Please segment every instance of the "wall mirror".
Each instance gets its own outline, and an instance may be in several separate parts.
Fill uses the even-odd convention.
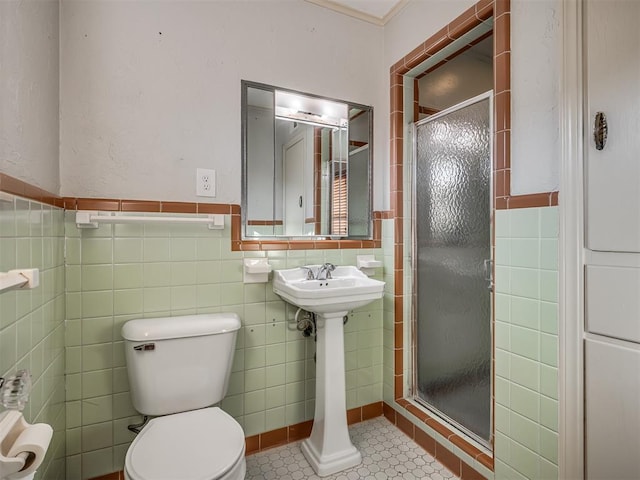
[[[301,238],[371,238],[372,176],[372,107],[322,97],[249,81],[242,81],[242,209],[243,239],[273,237],[290,239]]]

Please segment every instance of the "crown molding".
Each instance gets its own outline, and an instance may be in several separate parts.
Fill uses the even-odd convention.
[[[409,0],[400,0],[395,5],[384,17],[380,17],[366,13],[336,2],[329,0],[305,0],[305,1],[334,11],[378,26],[383,26],[401,10],[407,4]]]

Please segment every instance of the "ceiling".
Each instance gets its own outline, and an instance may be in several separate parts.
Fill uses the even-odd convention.
[[[306,0],[309,2],[335,11],[350,16],[378,25],[384,25],[408,3],[408,0]]]

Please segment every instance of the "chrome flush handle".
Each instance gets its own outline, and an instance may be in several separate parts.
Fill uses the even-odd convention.
[[[608,130],[606,115],[602,112],[597,112],[595,116],[594,125],[594,132],[593,132],[595,144],[596,149],[600,151],[604,149],[607,140]]]

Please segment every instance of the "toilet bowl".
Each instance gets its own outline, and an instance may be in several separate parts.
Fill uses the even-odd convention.
[[[133,442],[127,452],[125,462],[125,480],[241,480],[245,478],[246,467],[245,454],[245,441],[242,428],[232,417],[216,406],[202,409],[154,418],[143,429]]]
[[[129,480],[243,480],[246,472],[244,433],[240,425],[228,414],[214,405],[219,404],[226,394],[234,355],[237,333],[241,326],[240,318],[234,312],[176,317],[150,318],[130,320],[122,328],[132,404],[143,415],[155,417],[141,430],[128,449],[125,460],[125,478]]]

